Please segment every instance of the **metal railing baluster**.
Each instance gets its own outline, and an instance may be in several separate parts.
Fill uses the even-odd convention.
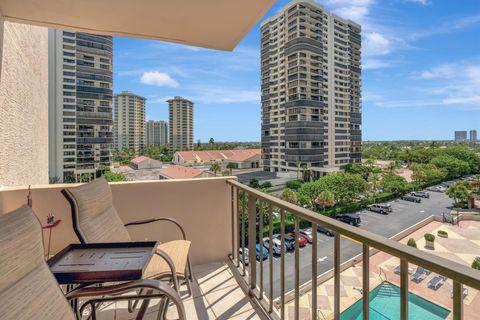
[[[259,236],[260,254],[260,279],[259,290],[259,294],[258,298],[261,300],[263,297],[263,252],[264,248],[263,243],[263,203],[260,199],[259,204],[259,233],[258,238]]]
[[[269,250],[270,254],[269,267],[269,295],[270,299],[269,302],[269,313],[273,312],[273,218],[272,205],[273,204],[269,203]]]
[[[256,208],[256,199],[253,194],[248,194],[248,241],[249,259],[250,273],[249,271],[250,285],[250,289],[253,290],[256,288],[256,275],[257,277],[256,270],[256,215],[257,217]]]
[[[408,320],[408,280],[409,276],[408,271],[408,261],[404,259],[401,259],[400,262],[400,313],[400,319],[403,320]]]
[[[334,238],[334,320],[340,320],[340,243],[341,237],[339,233],[335,233]]]
[[[246,235],[245,224],[245,210],[246,192],[243,192],[242,198],[241,201],[241,208],[242,206],[241,213],[241,228],[242,232],[241,233],[242,253],[242,262],[243,270],[242,275],[245,276],[246,274],[246,270],[245,255],[246,257],[245,248],[245,239]]]
[[[316,320],[317,318],[317,265],[318,261],[317,254],[317,224],[313,223],[312,224],[312,229],[311,227],[312,235],[312,304],[311,302],[312,308],[312,314],[311,318],[312,320]]]
[[[369,289],[370,285],[369,280],[370,271],[369,250],[369,246],[363,244],[363,252],[362,256],[363,260],[363,270],[362,293],[363,299],[362,303],[363,315],[363,320],[369,320]]]
[[[299,312],[300,292],[299,288],[300,284],[299,263],[300,254],[299,239],[299,218],[295,216],[295,234],[294,232],[295,240],[295,271],[294,269],[295,275],[295,320],[299,320]]]
[[[281,209],[280,212],[280,221],[281,249],[281,266],[280,270],[281,294],[281,319],[285,319],[285,249],[286,251],[285,242],[285,210]]]
[[[462,320],[463,318],[463,287],[462,283],[455,281],[453,281],[453,319],[456,320]]]

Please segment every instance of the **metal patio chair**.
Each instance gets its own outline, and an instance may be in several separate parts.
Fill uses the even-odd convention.
[[[0,319],[5,320],[28,320],[32,319],[45,320],[68,320],[81,319],[81,315],[87,306],[91,306],[89,318],[96,319],[96,306],[101,303],[112,301],[140,299],[144,300],[158,298],[163,299],[167,298],[176,305],[178,313],[180,319],[185,320],[185,311],[179,295],[172,287],[157,280],[150,279],[126,282],[118,285],[98,287],[85,287],[72,290],[65,297],[44,259],[44,251],[41,225],[36,215],[29,206],[25,205],[7,214],[0,214],[0,255],[2,259],[0,266]],[[82,303],[78,311],[73,311],[68,301],[71,299],[81,299]],[[149,290],[149,295],[138,295],[137,290]],[[136,317],[139,319],[143,319],[143,314]],[[159,308],[159,318],[163,311]]]
[[[87,184],[72,188],[63,189],[62,192],[69,202],[71,206],[73,228],[77,236],[82,243],[107,242],[128,242],[132,241],[127,229],[128,226],[141,225],[156,222],[166,222],[177,228],[181,236],[181,240],[175,240],[159,244],[156,251],[145,271],[145,278],[163,280],[168,279],[175,289],[180,292],[178,278],[187,285],[188,296],[191,296],[191,284],[193,279],[189,257],[190,242],[186,238],[186,234],[180,223],[170,217],[162,217],[130,222],[124,225],[113,205],[111,189],[107,181],[102,177]],[[129,308],[132,312],[138,301],[136,301]]]

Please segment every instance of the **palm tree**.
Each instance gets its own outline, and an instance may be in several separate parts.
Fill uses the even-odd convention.
[[[297,180],[301,179],[300,178],[300,173],[301,163],[298,159],[296,162],[297,172]]]
[[[330,207],[334,205],[335,203],[335,198],[333,193],[329,191],[325,190],[320,193],[315,200],[315,202],[318,206],[322,207],[324,214],[325,212],[326,207]]]
[[[306,166],[308,165],[304,165],[303,168],[303,179],[305,182],[309,182],[311,179],[312,174],[311,170]]]
[[[226,166],[226,167],[229,171],[229,174],[232,175],[233,169],[234,169],[238,166],[233,162],[228,162]]]
[[[214,172],[214,175],[217,176],[217,172],[221,170],[221,168],[219,164],[217,163],[219,162],[213,162],[210,168],[210,171]]]

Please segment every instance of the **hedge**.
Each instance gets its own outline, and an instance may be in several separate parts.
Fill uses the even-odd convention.
[[[293,190],[297,191],[299,190],[301,186],[304,182],[300,180],[290,180],[286,182],[286,187]]]

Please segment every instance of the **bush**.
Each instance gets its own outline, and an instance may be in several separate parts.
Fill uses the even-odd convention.
[[[442,230],[438,230],[437,232],[437,236],[445,238],[448,238],[448,233],[446,231]]]
[[[471,267],[475,269],[480,270],[480,257],[476,257],[473,261]]]
[[[432,241],[432,243],[435,239],[435,236],[434,235],[430,233],[426,233],[424,236],[425,240],[428,241]]]
[[[290,180],[286,182],[286,187],[293,190],[298,191],[303,183],[303,181],[299,180]]]
[[[267,181],[263,183],[260,185],[260,188],[265,189],[271,188],[272,186],[271,182]]]
[[[412,248],[417,248],[417,245],[415,239],[411,238],[410,238],[407,243],[407,246],[414,247]]]

